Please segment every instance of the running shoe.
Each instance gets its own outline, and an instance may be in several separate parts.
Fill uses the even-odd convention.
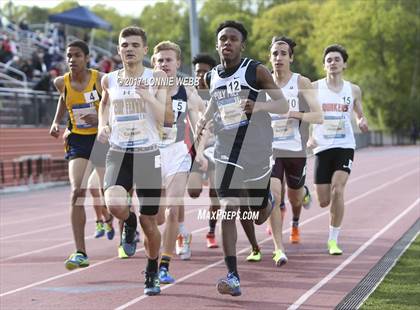
[[[112,240],[113,239],[115,235],[115,231],[111,224],[107,223],[105,223],[105,232],[108,240]]]
[[[229,294],[232,296],[240,296],[241,294],[240,286],[240,282],[238,278],[232,273],[228,273],[226,278],[220,279],[217,283],[217,289],[220,294]]]
[[[299,227],[295,226],[292,226],[290,237],[289,239],[292,244],[296,244],[300,243],[300,236]]]
[[[328,250],[330,255],[341,255],[343,252],[338,246],[336,241],[334,240],[328,240],[327,246],[328,244]]]
[[[272,257],[274,262],[277,267],[280,267],[287,263],[288,259],[284,252],[280,250],[276,250],[278,251],[273,251],[273,257]]]
[[[215,234],[209,232],[206,236],[207,244],[207,248],[218,248],[218,245],[215,238]]]
[[[121,244],[118,248],[118,257],[121,259],[125,259],[130,257],[126,254],[122,245]]]
[[[94,236],[96,238],[102,238],[100,237],[104,236],[105,232],[104,225],[103,221],[99,220],[100,221],[96,221],[96,226]]]
[[[170,284],[174,282],[175,282],[175,280],[169,273],[168,269],[165,267],[160,267],[159,270],[159,279],[160,283],[165,284]]]
[[[135,254],[136,250],[137,242],[135,241],[135,237],[136,227],[132,227],[128,225],[124,221],[124,224],[122,236],[122,246],[125,252],[128,256],[132,256]]]
[[[259,249],[257,250],[252,250],[250,254],[247,256],[246,260],[250,262],[257,262],[261,261],[262,257],[262,254],[260,250]]]
[[[115,235],[115,231],[112,224],[113,222],[113,217],[110,213],[110,217],[109,219],[105,221],[104,225],[104,229],[108,240],[112,240],[113,239]]]
[[[144,289],[144,294],[150,296],[156,295],[160,294],[161,290],[160,289],[160,283],[158,273],[144,272],[145,276]]]
[[[191,257],[191,245],[192,235],[191,233],[187,233],[187,234],[183,236],[183,246],[180,255],[181,260],[189,260]]]
[[[306,210],[310,209],[311,205],[312,199],[310,192],[307,186],[305,185],[304,184],[305,194],[302,205]]]
[[[72,254],[65,260],[65,267],[69,270],[73,270],[77,268],[84,268],[89,266],[89,262],[88,257],[80,253],[76,252]]]

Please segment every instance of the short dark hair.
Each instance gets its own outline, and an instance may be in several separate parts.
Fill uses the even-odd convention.
[[[131,36],[139,36],[142,38],[144,46],[145,45],[147,45],[147,37],[146,33],[142,28],[135,26],[129,26],[125,28],[123,28],[120,32],[119,37],[122,38],[128,37]]]
[[[349,57],[347,52],[345,48],[342,46],[338,44],[334,44],[325,48],[323,55],[323,63],[325,62],[325,58],[328,53],[332,52],[336,52],[340,53],[343,59],[344,63],[346,63]]]
[[[218,34],[222,29],[230,27],[230,28],[234,28],[239,31],[242,35],[242,42],[245,42],[247,38],[248,33],[243,24],[239,22],[232,20],[226,20],[219,25],[216,31],[216,37]]]
[[[292,40],[292,39],[285,36],[274,36],[272,39],[272,41],[270,47],[271,48],[274,44],[283,42],[287,44],[289,47],[289,56],[292,56],[294,53],[294,47],[296,47],[296,42]]]
[[[195,65],[198,63],[203,63],[208,65],[212,68],[216,66],[216,60],[210,55],[206,53],[198,53],[192,60],[192,64]]]
[[[89,55],[90,53],[89,48],[86,42],[85,42],[81,40],[77,40],[73,41],[67,45],[67,48],[72,47],[77,47],[81,49],[85,56]]]

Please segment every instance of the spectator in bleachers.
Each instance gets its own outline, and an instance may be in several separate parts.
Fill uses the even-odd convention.
[[[99,71],[101,72],[108,73],[112,71],[113,71],[113,64],[112,59],[104,55],[99,63]]]
[[[14,55],[18,52],[16,46],[13,41],[12,41],[7,37],[9,36],[4,35],[1,39],[0,44],[1,42],[0,57],[0,61],[4,63],[6,63],[12,60]]]
[[[53,82],[55,78],[59,75],[57,69],[53,68],[41,77],[41,78],[36,84],[33,89],[36,90],[46,91],[49,92],[55,89],[54,88]]]

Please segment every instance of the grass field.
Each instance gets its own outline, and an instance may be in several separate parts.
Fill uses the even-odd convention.
[[[388,309],[397,310],[416,310],[420,309],[420,235],[415,240],[403,255],[391,271],[370,297],[365,302],[360,309],[365,310],[379,309],[383,310]]]

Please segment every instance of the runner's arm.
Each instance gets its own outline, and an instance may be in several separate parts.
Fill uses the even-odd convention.
[[[104,75],[101,81],[102,93],[102,97],[99,105],[98,114],[98,140],[102,142],[107,142],[109,138],[110,132],[111,131],[108,123],[109,121],[109,109],[110,101],[109,103],[108,84],[108,75]]]
[[[306,112],[290,111],[289,113],[289,117],[304,121],[309,123],[322,124],[323,122],[323,116],[320,105],[317,99],[316,92],[309,79],[305,77],[300,76],[298,80],[298,87],[300,92],[310,108],[310,112]]]
[[[358,85],[352,84],[352,89],[354,100],[354,111],[356,115],[357,121],[357,123],[359,127],[362,132],[367,132],[368,130],[368,123],[366,117],[364,116],[362,104],[362,95],[360,87]]]
[[[264,66],[260,64],[256,69],[256,74],[257,84],[260,88],[262,90],[266,91],[272,100],[265,102],[256,102],[253,107],[254,111],[263,111],[278,114],[283,114],[287,113],[289,109],[289,105],[281,90],[275,83],[269,70]]]
[[[58,77],[54,80],[54,85],[60,94],[57,105],[55,116],[49,131],[50,135],[56,138],[60,137],[59,136],[60,131],[59,129],[59,125],[63,117],[66,112],[66,107],[64,99],[64,78],[65,77],[62,76]]]

